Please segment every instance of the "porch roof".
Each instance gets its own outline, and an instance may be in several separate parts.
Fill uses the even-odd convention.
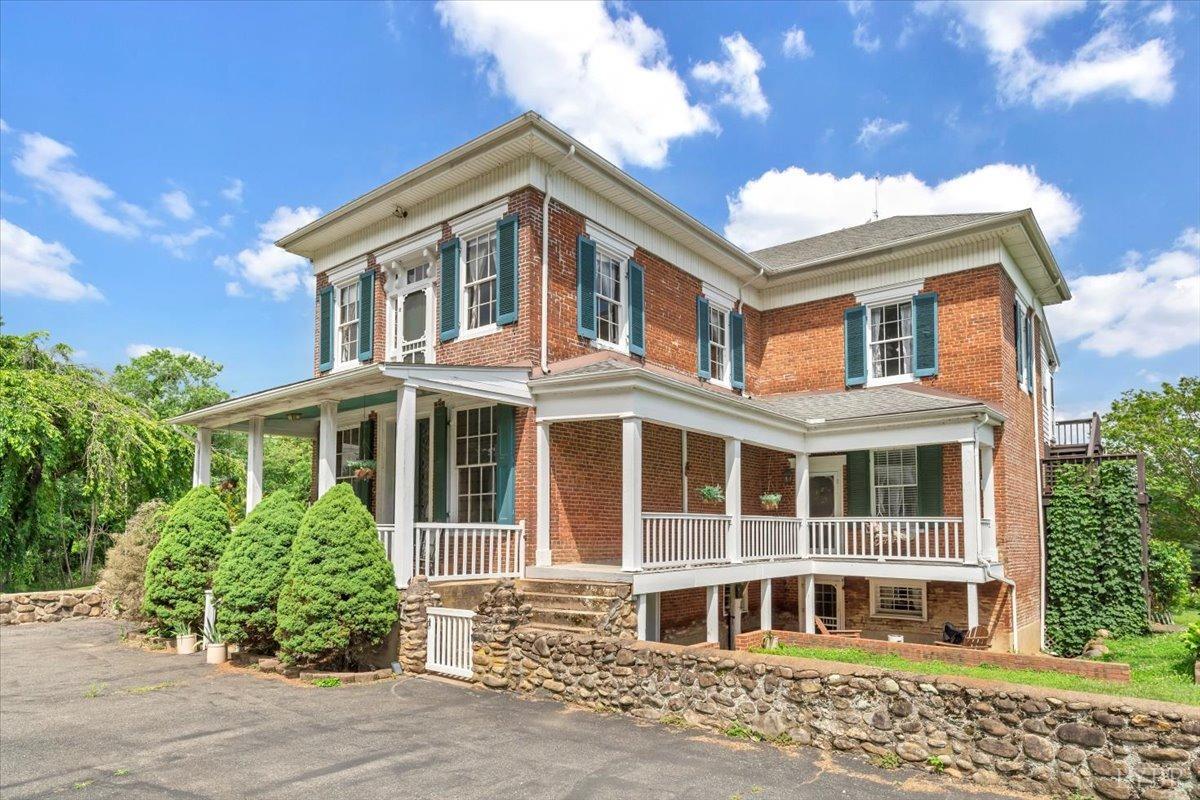
[[[420,394],[453,394],[487,399],[517,405],[532,405],[527,383],[529,372],[527,367],[483,367],[394,363],[381,363],[356,367],[259,391],[173,417],[167,422],[227,430],[246,430],[251,417],[264,417],[266,434],[315,437],[322,402],[337,402],[339,413],[395,402],[397,389],[406,384],[416,385]]]

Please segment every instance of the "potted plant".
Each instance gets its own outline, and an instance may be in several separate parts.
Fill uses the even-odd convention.
[[[362,459],[351,461],[347,464],[347,468],[351,470],[355,478],[362,479],[370,479],[375,477],[376,461],[372,459]]]
[[[194,653],[196,648],[197,637],[191,630],[190,626],[185,623],[177,623],[174,628],[176,639],[176,653],[182,655],[188,655]]]
[[[713,503],[724,502],[725,496],[722,487],[715,485],[706,485],[700,487],[697,491],[703,501]]]
[[[206,663],[211,664],[219,664],[224,663],[227,659],[227,645],[219,641],[215,628],[214,622],[210,620],[205,624],[204,636],[207,643],[205,651],[206,655]]]
[[[760,501],[764,509],[769,510],[778,510],[782,497],[781,493],[768,491],[760,495]]]
[[[219,491],[224,492],[231,492],[238,486],[238,478],[234,476],[227,476],[222,478],[218,486]]]

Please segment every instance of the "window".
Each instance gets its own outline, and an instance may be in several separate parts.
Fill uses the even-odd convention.
[[[814,613],[827,628],[834,629],[842,628],[839,611],[839,602],[840,586],[831,583],[815,582],[814,587]]]
[[[465,240],[464,253],[464,278],[463,303],[467,330],[495,325],[496,320],[496,254],[497,248],[495,231],[491,230]]]
[[[729,310],[710,304],[709,311],[709,359],[710,379],[715,382],[729,382],[729,362],[728,332]]]
[[[625,339],[623,331],[624,318],[623,305],[623,263],[603,250],[598,249],[596,258],[595,299],[596,332],[597,340],[624,347]]]
[[[359,331],[359,289],[357,281],[338,288],[338,363],[343,364],[357,360]]]
[[[870,307],[869,335],[871,364],[870,379],[879,379],[910,376],[912,372],[912,301]]]
[[[870,585],[871,605],[872,616],[897,617],[924,620],[926,616],[926,587],[923,582],[913,581],[872,581]]]
[[[336,436],[336,480],[349,480],[354,477],[353,470],[349,468],[349,464],[359,459],[360,451],[360,430],[358,426],[338,430]]]
[[[497,435],[495,426],[494,407],[477,408],[456,412],[456,440],[455,463],[457,471],[458,522],[495,522],[495,479]]]
[[[430,339],[431,301],[432,285],[429,278],[432,267],[426,262],[412,267],[400,269],[395,281],[396,290],[389,295],[389,359],[406,363],[426,363],[431,360],[432,354],[429,344]]]
[[[875,516],[901,517],[917,515],[917,452],[915,448],[872,451],[872,463],[874,510]]]

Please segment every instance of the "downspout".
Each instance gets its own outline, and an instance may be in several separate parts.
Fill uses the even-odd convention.
[[[548,168],[544,181],[544,194],[541,212],[541,282],[540,303],[541,307],[540,318],[540,369],[543,374],[548,373],[548,320],[547,316],[549,291],[548,286],[549,276],[548,253],[549,205],[551,197],[550,192],[550,179],[553,173],[558,171],[564,162],[575,154],[575,145],[572,144],[562,158],[553,166]]]
[[[765,273],[765,268],[760,268],[758,274],[748,279],[739,286],[737,292],[737,310],[741,312],[744,304],[742,297],[742,292],[744,288],[754,281],[762,278]]]

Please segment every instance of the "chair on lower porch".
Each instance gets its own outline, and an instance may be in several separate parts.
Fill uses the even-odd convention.
[[[823,622],[820,617],[814,616],[815,627],[818,634],[824,636],[829,636],[847,638],[861,638],[862,629],[829,629]]]
[[[962,642],[938,641],[933,644],[938,646],[979,650],[989,650],[992,643],[992,634],[987,625],[978,625],[968,630],[962,637]]]

